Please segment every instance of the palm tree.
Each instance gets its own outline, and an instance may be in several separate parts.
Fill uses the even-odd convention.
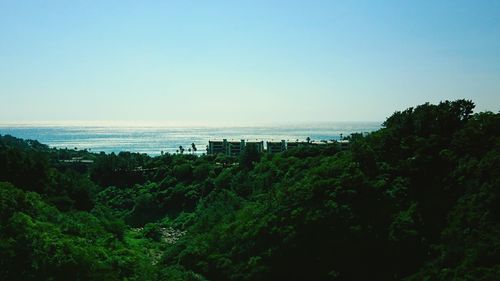
[[[193,152],[194,153],[196,153],[197,149],[195,144],[193,142],[191,145]]]
[[[184,151],[185,150],[182,145],[180,147],[179,145],[179,150],[182,155]]]
[[[308,137],[306,139],[307,143],[310,143],[311,139],[312,138]]]

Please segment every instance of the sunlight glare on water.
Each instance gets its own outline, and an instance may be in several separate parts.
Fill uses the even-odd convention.
[[[159,155],[161,151],[173,153],[182,145],[186,149],[191,147],[191,142],[195,144],[199,153],[204,153],[209,140],[217,139],[240,140],[272,140],[276,141],[283,140],[293,141],[297,140],[305,140],[308,136],[313,140],[338,140],[341,134],[346,136],[352,133],[370,132],[380,128],[380,122],[343,122],[337,123],[293,124],[268,126],[247,126],[243,127],[231,126],[223,126],[219,127],[213,126],[162,126],[158,125],[150,126],[98,125],[87,126],[66,124],[53,125],[49,124],[6,124],[0,125],[0,134],[5,135],[7,134],[24,139],[35,139],[52,147],[63,148],[69,148],[88,149],[93,152],[99,152],[103,151],[107,153],[125,151],[145,153],[152,155]]]

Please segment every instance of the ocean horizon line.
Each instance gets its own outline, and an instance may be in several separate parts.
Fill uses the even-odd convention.
[[[381,125],[384,121],[348,121],[344,120],[340,121],[288,121],[266,122],[257,122],[253,123],[243,122],[229,122],[225,123],[221,122],[206,122],[188,121],[184,122],[172,121],[139,121],[117,120],[90,120],[86,121],[76,120],[65,120],[53,121],[49,120],[47,121],[0,121],[0,127],[85,127],[106,127],[129,128],[162,128],[160,127],[169,128],[241,128],[264,127],[297,126],[305,126],[309,125],[324,126],[339,124],[376,124]]]

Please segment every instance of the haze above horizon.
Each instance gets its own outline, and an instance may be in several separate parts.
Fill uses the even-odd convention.
[[[179,124],[266,124],[293,122],[381,121],[395,111],[426,102],[436,102],[461,98],[470,99],[476,103],[476,111],[500,111],[500,1],[335,1],[16,1],[0,0],[0,122],[83,122],[145,122]]]

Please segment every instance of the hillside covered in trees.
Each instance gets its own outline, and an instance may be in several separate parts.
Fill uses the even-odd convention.
[[[349,135],[350,150],[341,150],[334,144],[301,147],[273,155],[247,150],[238,158],[176,154],[167,154],[156,157],[126,152],[110,154],[51,148],[36,141],[0,135],[0,280],[496,280],[500,280],[500,114],[488,112],[474,113],[472,101],[458,100],[435,105],[425,104],[394,113],[384,123],[382,129],[367,135]],[[81,156],[94,163],[63,161]]]

